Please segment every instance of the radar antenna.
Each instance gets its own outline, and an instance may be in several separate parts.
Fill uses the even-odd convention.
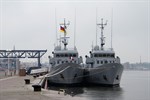
[[[101,23],[96,24],[101,27],[99,27],[101,30],[101,38],[100,36],[101,44],[101,50],[105,49],[103,47],[105,44],[104,38],[105,40],[105,38],[103,34],[104,27],[107,25],[107,19],[105,25],[103,22],[103,17],[101,20]]]

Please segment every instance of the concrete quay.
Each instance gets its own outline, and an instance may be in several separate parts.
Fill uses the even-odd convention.
[[[37,84],[41,79],[40,77],[36,78],[36,79],[31,76],[11,76],[13,77],[9,77],[0,79],[0,100],[86,100],[86,98],[82,98],[77,96],[77,97],[75,96],[73,97],[69,95],[64,95],[64,93],[58,93],[58,91],[42,89],[42,91],[40,92],[34,92],[33,89],[32,85],[35,84]],[[24,79],[30,79],[30,81],[31,81],[29,85],[26,85]]]
[[[32,83],[29,85],[25,85],[24,79],[28,79],[27,78],[31,80],[32,81],[35,79],[30,76],[21,77],[19,76],[14,76],[12,77],[11,77],[0,79],[0,100],[61,100],[59,99],[54,97],[50,97],[42,95],[43,94],[42,90],[41,92],[34,92],[31,86],[33,86],[31,85],[35,83],[30,82]]]

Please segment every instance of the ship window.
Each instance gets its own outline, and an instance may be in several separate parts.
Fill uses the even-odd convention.
[[[103,54],[103,57],[106,57],[106,54]]]
[[[68,61],[65,62],[68,63]]]
[[[64,63],[64,61],[61,62]]]
[[[73,62],[76,63],[76,61]]]
[[[108,54],[106,54],[106,57],[108,57]]]
[[[69,54],[69,57],[72,57],[72,54]]]
[[[94,57],[98,57],[98,54],[95,54]]]
[[[114,57],[114,54],[111,54],[111,57]]]
[[[110,57],[110,54],[107,54],[107,57]]]
[[[57,61],[57,64],[59,64],[59,61]]]
[[[106,59],[105,63],[107,64],[108,62]]]
[[[76,57],[76,54],[73,54],[73,57]]]
[[[65,54],[65,57],[68,57],[68,54]]]
[[[60,57],[64,57],[64,54],[60,54]]]
[[[99,64],[99,60],[97,60],[97,64]]]
[[[103,61],[101,61],[101,64],[103,64]]]
[[[102,54],[99,54],[99,57],[102,57]]]
[[[61,55],[57,54],[56,53],[56,57],[59,57]]]
[[[111,61],[110,62],[111,64]]]

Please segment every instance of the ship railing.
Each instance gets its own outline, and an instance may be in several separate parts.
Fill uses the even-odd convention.
[[[54,50],[56,51],[63,50],[65,49],[60,46],[55,46]],[[76,46],[71,48],[67,48],[64,50],[77,50]]]
[[[103,50],[108,51],[114,51],[113,48],[103,48]]]

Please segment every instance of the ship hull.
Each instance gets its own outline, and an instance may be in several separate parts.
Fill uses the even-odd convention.
[[[105,86],[119,86],[123,70],[123,66],[120,64],[115,63],[111,64],[107,64],[100,66],[99,66],[95,68],[85,69],[86,73],[86,76],[84,81],[85,81],[84,83],[89,85],[90,83],[90,85],[93,84]]]
[[[53,69],[51,70],[47,77],[48,81],[49,84],[58,85],[73,85],[82,83],[83,79],[83,70],[80,65],[72,63],[64,63],[66,64],[62,64],[58,66],[57,66]]]

